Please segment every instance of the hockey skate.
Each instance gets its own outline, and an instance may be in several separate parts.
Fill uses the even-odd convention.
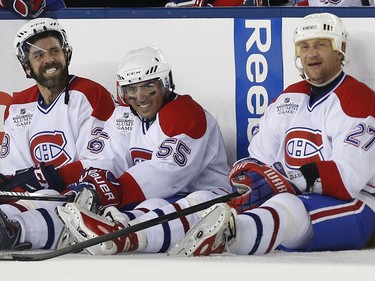
[[[183,239],[172,248],[168,254],[171,256],[207,256],[207,255],[223,253],[226,249],[227,242],[234,238],[236,234],[236,226],[235,215],[227,204],[221,203],[212,206],[205,212],[199,222],[188,231]]]
[[[108,233],[116,231],[125,227],[121,222],[108,220],[111,217],[104,217],[91,212],[86,208],[76,203],[68,203],[64,206],[58,206],[56,209],[58,215],[63,222],[69,233],[77,243]],[[89,254],[96,255],[102,254],[107,255],[127,251],[135,251],[138,247],[138,236],[136,233],[132,233],[127,235],[95,245],[85,249]]]
[[[100,203],[99,202],[99,196],[96,190],[94,189],[88,188],[84,188],[83,190],[76,194],[76,197],[74,201],[75,203],[80,205],[88,210],[92,211],[90,212],[98,213]],[[70,233],[66,227],[64,226],[57,241],[56,245],[56,249],[59,249],[68,247],[71,245],[76,243],[74,239],[70,234]],[[75,193],[77,193],[74,191],[70,191]]]
[[[30,249],[32,245],[28,242],[21,243],[19,242],[21,234],[21,226],[18,221],[8,219],[7,215],[0,209],[0,250],[23,250]]]

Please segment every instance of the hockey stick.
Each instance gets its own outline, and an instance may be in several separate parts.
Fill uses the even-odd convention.
[[[30,200],[51,201],[72,202],[74,201],[75,195],[74,193],[69,194],[65,195],[39,195],[32,193],[17,192],[5,191],[0,191],[0,199],[14,199],[18,200],[23,199]]]
[[[230,194],[207,201],[193,206],[146,221],[124,228],[114,232],[109,233],[68,246],[68,247],[50,251],[45,253],[27,253],[5,252],[0,252],[0,260],[32,261],[41,261],[50,259],[68,254],[79,252],[89,247],[132,233],[176,219],[197,212],[204,210],[215,204],[220,203],[229,202],[232,198],[242,195],[238,191]]]

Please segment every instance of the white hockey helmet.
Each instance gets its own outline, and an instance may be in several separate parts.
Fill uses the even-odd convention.
[[[346,45],[349,39],[349,35],[341,19],[335,15],[330,13],[314,13],[316,14],[311,14],[303,18],[299,26],[295,29],[293,38],[295,46],[295,55],[297,59],[300,54],[300,42],[307,40],[320,38],[323,39],[331,39],[333,49],[338,51],[344,55],[343,64],[348,63],[343,45]]]
[[[174,85],[172,80],[172,76],[171,67],[165,58],[162,52],[158,48],[151,46],[146,46],[146,47],[139,49],[129,51],[126,55],[119,67],[117,73],[117,82],[119,87],[129,85],[135,83],[146,81],[153,79],[158,78],[162,81],[164,87],[169,90],[173,91]]]
[[[66,32],[57,20],[49,18],[38,18],[30,21],[20,28],[16,35],[13,45],[15,54],[19,61],[23,65],[28,61],[27,50],[30,48],[25,43],[37,35],[46,32],[56,32],[60,39],[62,45],[62,49],[66,50],[68,57],[68,64],[70,63],[72,52],[72,48],[69,44]]]

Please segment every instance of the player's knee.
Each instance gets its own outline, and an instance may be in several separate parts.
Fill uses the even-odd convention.
[[[288,220],[291,220],[298,225],[301,222],[306,222],[310,223],[309,215],[304,205],[300,199],[295,195],[288,193],[281,193],[277,194],[264,203],[262,206],[268,206],[274,209],[282,214],[284,213],[288,216]]]
[[[170,203],[166,200],[161,198],[152,198],[144,201],[138,205],[137,205],[136,209],[141,209],[141,208],[150,210],[157,209]]]
[[[296,206],[297,209],[301,209],[302,207],[305,211],[305,208],[303,204],[300,199],[296,195],[289,193],[280,193],[278,194],[277,194],[268,200],[264,203],[264,206],[270,205],[272,202],[276,202],[279,204],[289,207],[287,208]]]
[[[313,235],[313,232],[311,224],[310,216],[304,205],[298,196],[288,193],[281,193],[276,195],[267,201],[263,206],[267,206],[272,208],[276,210],[280,218],[281,229],[282,228],[288,229],[283,245],[289,248],[298,249],[302,249],[310,242]]]

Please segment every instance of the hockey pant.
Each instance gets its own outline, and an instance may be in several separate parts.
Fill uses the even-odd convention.
[[[264,254],[276,249],[287,251],[330,251],[363,249],[368,242],[375,228],[375,214],[369,207],[359,200],[344,201],[322,195],[314,194],[294,196],[285,192],[274,196],[258,208],[250,210],[238,215],[237,226],[237,237],[229,246],[229,251],[236,254]]]

